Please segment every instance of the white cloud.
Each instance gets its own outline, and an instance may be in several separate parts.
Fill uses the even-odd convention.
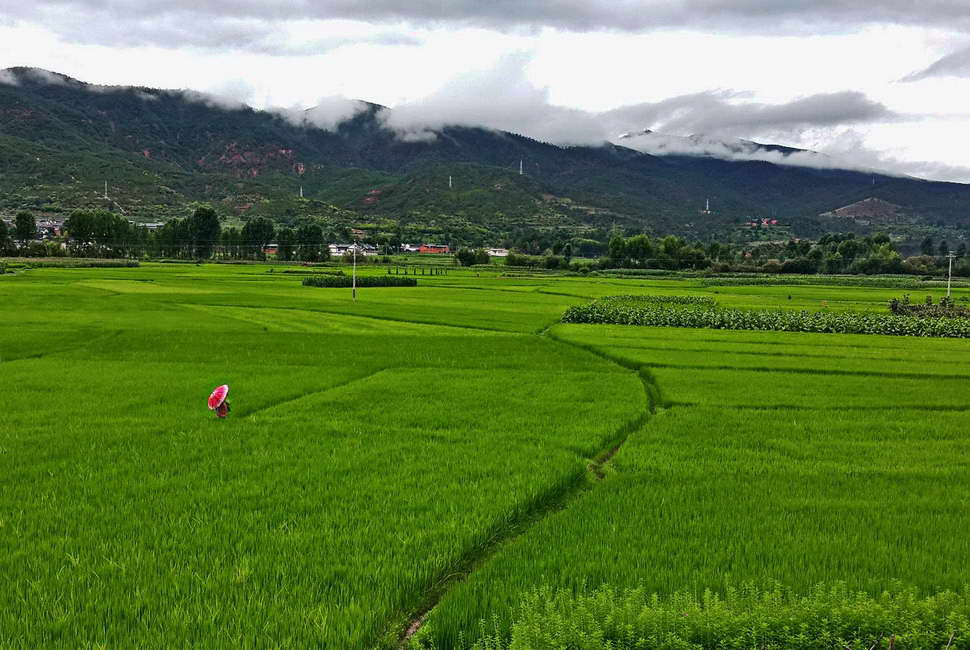
[[[271,111],[280,114],[289,122],[298,126],[308,126],[333,131],[339,124],[352,118],[357,114],[367,109],[367,104],[362,101],[350,99],[339,96],[320,97],[311,108],[304,108],[296,106],[285,108],[270,108]]]

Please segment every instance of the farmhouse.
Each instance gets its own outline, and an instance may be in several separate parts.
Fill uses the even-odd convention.
[[[448,245],[430,244],[422,244],[419,249],[419,252],[423,254],[448,254],[450,251]]]
[[[507,257],[509,253],[509,249],[499,248],[490,248],[486,250],[490,257]]]
[[[372,256],[380,254],[375,246],[368,244],[330,244],[328,248],[332,256],[340,256],[353,251],[356,249],[357,255]]]

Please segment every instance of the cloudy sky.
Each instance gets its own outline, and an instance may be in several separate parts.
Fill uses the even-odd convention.
[[[361,98],[395,108],[388,123],[405,137],[426,138],[428,130],[448,123],[479,124],[511,130],[556,143],[594,143],[647,129],[663,134],[625,138],[620,142],[654,153],[697,150],[732,157],[755,155],[722,142],[742,138],[812,149],[826,154],[790,162],[872,168],[936,179],[970,182],[970,105],[960,99],[970,96],[970,0],[698,0],[435,0],[295,0],[287,3],[255,0],[73,0],[28,2],[0,0],[0,67],[35,66],[94,83],[192,89],[266,108],[292,109],[318,105],[321,127],[354,107],[341,98]]]

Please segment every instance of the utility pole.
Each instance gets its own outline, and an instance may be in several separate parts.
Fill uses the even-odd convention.
[[[355,303],[356,301],[356,264],[357,246],[357,242],[356,237],[352,246],[353,250],[353,261],[352,284],[352,298]]]
[[[956,256],[954,252],[950,251],[947,257],[949,261],[948,268],[947,294],[948,299],[951,295],[952,266],[953,261]]]
[[[453,183],[451,174],[450,176],[449,174],[448,185],[450,191],[453,187]]]
[[[519,172],[519,176],[523,175],[523,161],[524,160],[520,159]]]

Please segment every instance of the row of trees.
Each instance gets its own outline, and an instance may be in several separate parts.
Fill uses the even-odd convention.
[[[203,260],[218,257],[224,259],[264,259],[267,245],[275,242],[278,246],[277,258],[284,261],[296,260],[316,262],[329,259],[328,234],[318,223],[306,223],[295,228],[285,227],[278,228],[269,219],[261,217],[250,220],[240,228],[223,228],[215,211],[210,206],[198,206],[188,218],[170,220],[157,230],[152,231],[105,210],[75,211],[63,223],[65,250],[58,241],[37,241],[36,220],[28,213],[18,213],[13,229],[0,220],[0,255],[53,256],[67,254],[78,257],[123,258],[160,257]]]
[[[713,242],[706,245],[691,244],[674,235],[653,240],[645,234],[627,238],[617,235],[611,236],[607,256],[598,263],[599,268],[707,269],[719,272],[739,272],[857,274],[931,274],[946,270],[946,256],[950,249],[944,241],[937,250],[939,255],[925,254],[904,259],[890,238],[883,233],[861,238],[850,234],[827,234],[815,242],[806,240],[750,246],[739,246]],[[970,275],[970,260],[965,259],[966,247],[961,245],[956,252],[959,259],[953,273],[960,275]]]
[[[904,259],[890,238],[883,234],[860,238],[852,234],[827,234],[815,242],[806,240],[759,244],[692,243],[674,234],[655,239],[643,233],[626,238],[616,231],[609,237],[605,255],[595,263],[573,262],[573,241],[557,240],[540,255],[526,255],[520,250],[508,255],[507,265],[582,270],[621,268],[682,270],[747,271],[782,273],[854,273],[863,274],[896,273],[931,274],[946,270],[950,245],[927,238],[921,245],[921,254]],[[57,241],[38,241],[35,218],[28,212],[18,213],[11,228],[0,220],[0,254],[42,256],[68,253],[72,256],[118,258],[162,257],[203,260],[212,258],[262,260],[268,243],[277,243],[277,260],[319,262],[330,258],[328,242],[346,233],[328,232],[318,222],[279,227],[264,216],[252,219],[239,228],[223,228],[213,207],[201,204],[188,218],[171,220],[154,232],[107,211],[75,211],[64,223],[66,252]],[[490,263],[485,249],[460,248],[455,255],[455,263],[467,266]],[[970,276],[970,260],[966,256],[966,245],[961,243],[956,252],[955,275]]]

